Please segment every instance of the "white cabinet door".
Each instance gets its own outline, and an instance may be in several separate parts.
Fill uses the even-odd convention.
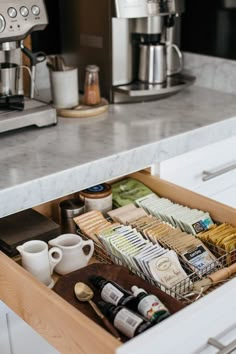
[[[191,305],[139,336],[128,342],[124,345],[117,349],[116,354],[151,354],[155,353],[166,354],[217,354],[219,350],[208,344],[209,338],[214,338],[226,346],[230,343],[236,340],[236,278],[213,292],[207,296]]]
[[[59,354],[59,352],[50,345],[38,334],[27,324],[4,304],[5,303],[0,302],[0,353],[3,354]]]
[[[12,354],[11,342],[9,326],[9,320],[7,310],[5,306],[2,306],[1,302],[0,304],[0,349],[1,347],[0,352],[6,354]]]

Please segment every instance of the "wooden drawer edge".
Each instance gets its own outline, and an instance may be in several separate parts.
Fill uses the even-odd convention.
[[[66,354],[75,354],[84,353],[91,354],[96,352],[96,354],[113,354],[120,343],[107,332],[65,301],[55,293],[47,288],[12,260],[0,251],[0,280],[1,284],[0,291],[0,299],[7,305],[61,353]]]

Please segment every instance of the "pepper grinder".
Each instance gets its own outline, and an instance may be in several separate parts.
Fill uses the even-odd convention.
[[[61,229],[63,234],[65,233],[69,233],[76,234],[76,230],[77,228],[73,218],[82,214],[86,211],[85,210],[84,202],[77,198],[72,198],[74,199],[69,199],[65,200],[60,203],[60,207],[61,213],[60,212],[61,218]]]

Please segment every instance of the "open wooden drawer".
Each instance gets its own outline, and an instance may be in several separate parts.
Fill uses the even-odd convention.
[[[95,354],[107,354],[115,353],[117,348],[122,345],[107,332],[77,310],[52,291],[47,288],[35,279],[27,272],[12,260],[2,253],[0,253],[0,299],[4,302],[14,311],[30,325],[61,353],[68,354],[76,354],[80,353]],[[209,211],[215,221],[231,223],[236,227],[236,210],[187,190],[150,175],[147,171],[143,171],[130,175],[144,183],[160,196],[166,197],[174,201],[187,206],[204,210]],[[158,325],[154,328],[158,335]]]

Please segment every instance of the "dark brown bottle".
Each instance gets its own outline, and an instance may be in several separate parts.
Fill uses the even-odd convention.
[[[114,305],[106,303],[103,301],[98,301],[98,305],[102,312],[111,323],[113,323],[114,327],[118,329],[124,335],[129,338],[133,338],[137,335],[142,333],[148,329],[153,326],[153,324],[130,310],[122,306],[117,307]]]
[[[102,300],[110,304],[117,306],[124,306],[132,310],[134,310],[137,308],[138,302],[137,298],[132,293],[125,289],[120,286],[120,285],[113,281],[107,280],[104,278],[100,276],[91,276],[90,279],[89,279],[94,287],[99,290]]]

